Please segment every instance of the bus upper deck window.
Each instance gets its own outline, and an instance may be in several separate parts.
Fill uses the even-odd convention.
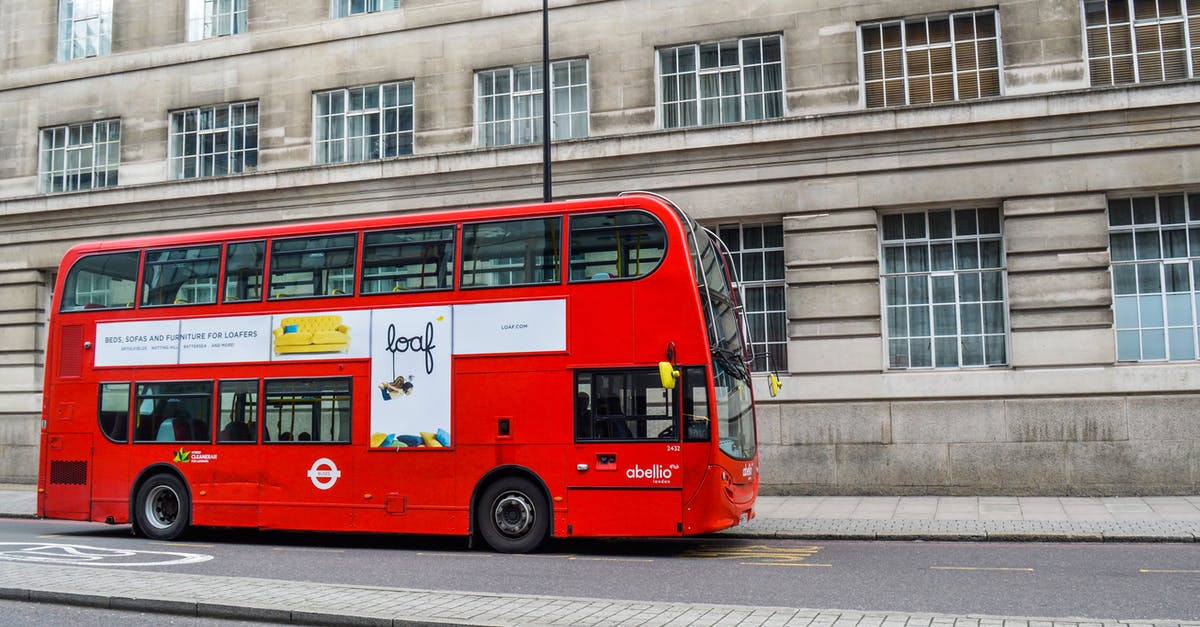
[[[142,305],[216,304],[220,245],[201,246],[148,251],[144,262],[142,298]]]
[[[61,311],[73,311],[89,309],[131,308],[134,303],[137,285],[136,280],[140,255],[138,251],[91,255],[77,260],[70,269],[65,280],[61,306]]]
[[[396,292],[447,289],[452,288],[455,251],[455,227],[420,228],[365,233],[361,283],[361,294],[384,294]]]
[[[261,301],[262,291],[265,256],[265,242],[261,241],[230,243],[226,249],[223,302]]]
[[[274,299],[352,295],[355,287],[356,251],[356,234],[343,234],[339,235],[273,240],[271,247],[269,298]]]
[[[634,210],[613,213],[573,216],[570,220],[570,280],[574,282],[646,276],[657,267],[665,254],[666,234],[662,225],[651,215]]]
[[[556,283],[560,281],[560,254],[561,218],[545,218],[465,224],[463,230],[462,287],[469,288]]]

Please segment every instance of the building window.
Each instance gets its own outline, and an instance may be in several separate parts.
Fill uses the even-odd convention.
[[[782,41],[779,35],[680,46],[659,50],[658,57],[660,112],[662,127],[667,128],[720,124],[783,117]]]
[[[58,61],[64,61],[107,54],[111,53],[112,29],[112,0],[59,0]]]
[[[1200,3],[1194,0],[1184,3],[1177,0],[1085,0],[1084,6],[1090,79],[1093,86],[1111,85],[1181,79],[1193,76],[1193,68],[1200,63],[1200,42],[1194,41],[1200,29]]]
[[[333,5],[333,13],[334,17],[338,18],[395,9],[399,9],[399,0],[334,0]]]
[[[922,17],[865,24],[860,27],[862,54],[862,75],[866,106],[870,108],[962,100],[1001,95],[1001,77],[997,14],[995,10],[954,12],[946,16]]]
[[[999,210],[994,207],[892,214],[883,216],[883,275],[889,367],[894,369],[945,368],[1003,365],[1007,364],[1005,270]]]
[[[785,268],[783,248],[783,229],[781,224],[771,224],[726,224],[719,227],[719,235],[732,254],[739,280],[738,290],[746,314],[751,347],[754,357],[752,368],[757,372],[787,370],[787,322]]]
[[[1114,199],[1109,201],[1110,247],[1118,361],[1184,361],[1197,359],[1197,320],[1200,310],[1200,194],[1192,193]]]
[[[41,129],[39,175],[42,191],[50,193],[112,187],[118,185],[118,174],[120,139],[120,120],[106,120]]]
[[[257,166],[258,130],[257,102],[242,102],[176,111],[171,114],[171,177],[178,179],[218,176],[255,171]]]
[[[188,0],[188,41],[194,41],[207,38],[243,33],[247,31],[247,10],[248,0]]]
[[[542,141],[542,112],[543,78],[541,64],[530,64],[484,71],[476,73],[476,83],[479,141],[482,146],[498,146],[536,143]],[[555,140],[588,137],[588,67],[586,59],[575,59],[551,63],[551,138]]]
[[[320,164],[366,161],[413,154],[413,82],[404,81],[317,93],[315,97],[315,126],[316,161]]]

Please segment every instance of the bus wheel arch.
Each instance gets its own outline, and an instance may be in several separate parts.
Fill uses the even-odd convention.
[[[154,540],[172,540],[178,538],[192,525],[192,497],[187,482],[175,467],[164,464],[156,464],[143,470],[135,482],[131,492],[130,518],[135,533]]]
[[[534,550],[551,534],[553,527],[553,512],[549,491],[543,481],[529,469],[518,466],[495,468],[477,482],[471,501],[471,536],[481,538],[496,551],[507,553],[524,553]]]

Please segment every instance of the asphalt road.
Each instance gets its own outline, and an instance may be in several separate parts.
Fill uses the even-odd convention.
[[[1200,544],[849,542],[758,541],[725,538],[619,541],[554,541],[535,554],[515,556],[468,549],[462,539],[388,536],[276,533],[205,529],[179,542],[160,543],[132,537],[128,528],[56,521],[2,520],[0,524],[0,559],[62,560],[104,566],[122,560],[154,565],[122,565],[127,568],[407,588],[824,609],[1102,619],[1200,620]],[[150,551],[131,558],[98,549]]]

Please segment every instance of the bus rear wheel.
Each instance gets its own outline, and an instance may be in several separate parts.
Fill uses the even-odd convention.
[[[495,550],[504,553],[524,553],[534,550],[544,541],[549,528],[549,506],[541,490],[532,482],[523,478],[511,477],[498,480],[487,487],[483,493],[477,512],[477,526],[485,542]]]
[[[141,535],[156,540],[172,540],[179,537],[186,530],[190,516],[190,504],[184,484],[175,475],[165,474],[158,474],[151,477],[141,486],[136,497],[134,515],[136,525]]]

